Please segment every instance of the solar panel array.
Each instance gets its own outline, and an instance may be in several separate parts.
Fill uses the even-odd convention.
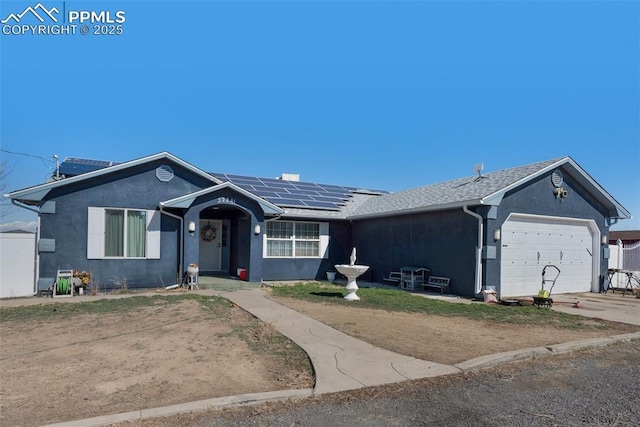
[[[223,181],[228,181],[280,207],[292,207],[312,209],[339,210],[352,196],[355,191],[377,194],[381,194],[379,191],[363,190],[351,187],[274,179],[254,177],[217,173],[212,173],[213,176]]]
[[[275,179],[236,175],[220,173],[211,173],[211,175],[223,181],[228,181],[280,207],[291,207],[313,209],[333,210],[338,211],[352,196],[354,192],[370,194],[381,194],[386,192],[371,190],[365,190],[352,187]],[[114,162],[76,158],[66,158],[60,165],[60,174],[70,177],[90,172],[118,164]]]
[[[59,170],[60,174],[69,177],[78,175],[90,172],[110,166],[115,165],[116,163],[107,161],[83,159],[79,158],[71,158],[67,157],[60,165]]]

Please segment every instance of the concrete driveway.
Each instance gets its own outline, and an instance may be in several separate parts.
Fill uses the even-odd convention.
[[[552,295],[554,302],[552,309],[556,311],[577,315],[637,325],[640,325],[640,299],[628,292],[624,296],[620,293],[609,292],[605,294],[601,293],[588,293],[574,294]],[[582,304],[581,308],[575,308],[574,304],[579,301]]]

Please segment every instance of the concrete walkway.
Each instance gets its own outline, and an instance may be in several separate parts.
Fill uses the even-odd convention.
[[[262,290],[243,290],[239,291],[219,293],[221,296],[235,303],[266,323],[272,323],[280,333],[288,337],[306,351],[312,362],[316,375],[315,394],[344,391],[363,387],[393,383],[409,380],[450,374],[460,372],[456,367],[421,360],[382,349],[345,334],[333,328],[266,298]]]

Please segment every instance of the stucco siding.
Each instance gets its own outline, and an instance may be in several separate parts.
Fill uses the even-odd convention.
[[[167,162],[154,162],[122,171],[54,189],[45,200],[55,201],[55,213],[41,215],[41,239],[55,239],[55,252],[40,252],[40,278],[54,278],[58,269],[71,269],[91,271],[95,279],[108,288],[112,288],[125,279],[130,288],[163,286],[175,283],[178,263],[179,243],[179,221],[162,214],[161,222],[161,240],[160,259],[114,259],[88,260],[87,254],[88,207],[132,208],[153,210],[157,208],[158,202],[180,196],[185,193],[199,190],[206,181],[171,163],[175,176],[170,182],[160,182],[155,175],[156,167]]]
[[[147,162],[133,162],[125,167],[68,179],[13,193],[16,199],[32,204],[41,202],[39,254],[39,289],[52,283],[58,269],[89,270],[104,288],[112,288],[124,282],[131,288],[165,286],[180,281],[188,263],[205,261],[209,274],[235,274],[237,268],[247,268],[249,280],[326,280],[326,270],[333,270],[335,264],[348,263],[352,248],[357,247],[357,262],[371,267],[360,279],[381,282],[391,272],[406,266],[426,267],[432,275],[450,277],[450,293],[472,297],[475,291],[478,220],[463,211],[462,205],[470,203],[493,203],[498,205],[469,206],[471,210],[483,216],[482,285],[500,288],[502,247],[500,238],[494,238],[494,232],[503,226],[512,213],[529,228],[533,218],[544,227],[570,222],[589,223],[590,249],[596,261],[592,265],[592,290],[598,278],[606,276],[607,252],[598,235],[608,235],[608,216],[624,218],[630,215],[568,158],[499,171],[483,177],[465,178],[379,197],[370,196],[364,211],[349,211],[348,205],[340,212],[309,209],[282,209],[259,198],[234,185],[227,183],[211,188],[214,183],[202,171],[184,166],[174,157],[150,157]],[[88,208],[122,208],[157,211],[160,201],[171,201],[166,209],[184,220],[162,214],[160,222],[160,259],[155,251],[147,251],[148,259],[101,259],[103,252],[104,210]],[[264,255],[267,221],[278,215],[280,220],[321,222],[320,247],[324,250],[327,240],[326,224],[329,223],[328,258],[269,258]],[[215,220],[215,224],[224,224],[224,240],[200,249],[201,220]],[[556,167],[562,169],[567,197],[556,197],[550,169]],[[527,262],[528,253],[508,249],[506,258],[511,258],[511,264],[503,273],[516,272],[515,261]],[[175,175],[168,181],[156,177],[156,167],[169,164]],[[153,217],[148,241],[157,242],[157,223]],[[529,244],[534,252],[547,241],[539,240]],[[522,236],[549,236],[530,232],[527,227]],[[564,245],[568,234],[557,233]],[[581,219],[585,221],[561,221],[553,218]],[[204,189],[197,198],[185,196]],[[93,237],[87,245],[89,225]],[[191,221],[199,228],[189,232]],[[512,276],[502,274],[506,284]],[[586,257],[579,263],[588,265]],[[509,236],[517,235],[512,229]]]
[[[329,223],[329,256],[327,259],[307,258],[264,258],[263,263],[263,280],[326,280],[326,270],[335,270],[334,265],[348,263],[351,250],[352,249],[349,223],[342,221]]]
[[[594,220],[601,233],[608,234],[608,229],[606,225],[606,209],[588,192],[571,177],[568,173],[564,173],[564,180],[563,187],[569,192],[566,198],[556,198],[550,172],[529,182],[525,186],[512,190],[506,194],[497,210],[496,219],[486,221],[486,235],[488,244],[496,246],[496,259],[484,259],[484,280],[486,285],[497,286],[500,280],[501,244],[493,241],[494,230],[501,227],[511,213],[518,213],[556,217],[588,219]],[[600,250],[600,275],[604,277],[606,273],[607,263],[604,257],[604,251]]]
[[[250,281],[260,281],[262,276],[262,244],[261,235],[254,235],[253,228],[256,224],[261,224],[264,220],[262,210],[256,201],[245,196],[229,188],[224,188],[217,191],[198,197],[184,215],[185,226],[191,221],[198,222],[204,210],[216,206],[233,210],[227,212],[235,212],[231,215],[234,219],[231,237],[233,251],[231,255],[230,268],[244,268],[248,270],[248,277]],[[198,239],[199,235],[191,236],[188,232],[185,241],[185,265],[191,262],[196,262],[200,259]],[[230,271],[232,275],[236,271]]]
[[[413,214],[357,221],[353,224],[353,240],[357,249],[358,259],[356,263],[370,265],[372,280],[380,282],[392,271],[397,271],[404,266],[416,266],[429,268],[431,275],[451,277],[451,292],[462,295],[473,295],[475,272],[475,251],[477,236],[477,220],[460,210]]]

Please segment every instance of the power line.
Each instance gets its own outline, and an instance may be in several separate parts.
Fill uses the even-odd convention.
[[[52,158],[47,158],[40,156],[24,153],[16,152],[4,149],[0,149],[1,152],[4,152],[10,154],[19,155],[27,157],[35,158],[40,159],[43,163],[45,167],[51,167],[51,166],[43,162],[46,162],[54,163],[54,159],[53,161]]]

